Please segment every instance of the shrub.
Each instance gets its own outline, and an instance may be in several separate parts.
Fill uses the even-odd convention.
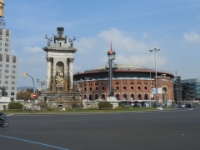
[[[8,108],[11,109],[22,109],[23,107],[23,105],[21,103],[17,102],[11,102],[10,104],[9,102]]]
[[[98,105],[99,109],[112,109],[112,104],[110,102],[104,101],[106,102],[99,102]]]
[[[56,111],[56,108],[49,107],[45,110],[50,111]]]
[[[72,106],[73,109],[77,109],[82,110],[83,109],[83,105],[81,104],[76,103],[78,104],[74,103],[73,103]]]

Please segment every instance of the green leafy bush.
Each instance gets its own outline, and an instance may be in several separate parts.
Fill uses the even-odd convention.
[[[99,102],[98,105],[99,109],[112,109],[112,104],[110,102],[104,101],[106,102]]]
[[[23,107],[23,105],[21,103],[17,102],[11,102],[10,104],[9,102],[8,108],[11,109],[22,109]]]
[[[56,108],[49,107],[45,109],[48,111],[56,111]]]

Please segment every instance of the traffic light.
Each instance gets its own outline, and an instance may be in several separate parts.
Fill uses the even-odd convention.
[[[26,72],[22,72],[24,73],[22,74],[25,79],[26,77]]]

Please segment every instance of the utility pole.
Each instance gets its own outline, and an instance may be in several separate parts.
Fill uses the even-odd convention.
[[[22,74],[25,79],[27,75],[28,76],[32,79],[33,85],[33,92],[34,94],[32,104],[33,110],[32,108],[34,114],[34,104],[36,95],[35,94],[35,86],[33,77],[28,74],[29,73],[23,72],[23,74]]]
[[[155,48],[153,49],[149,49],[150,52],[154,52],[155,68],[156,72],[156,96],[157,108],[159,104],[158,101],[158,87],[157,74],[156,60],[155,52],[157,52],[161,50],[159,49]]]

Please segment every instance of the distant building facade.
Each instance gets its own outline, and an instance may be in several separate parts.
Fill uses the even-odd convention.
[[[5,25],[3,13],[3,9],[4,5],[3,0],[1,0],[0,17],[0,85],[1,87],[5,87],[7,94],[8,98],[9,96],[12,102],[15,98],[16,99],[17,94],[17,90],[18,68],[18,57],[16,56],[11,55],[11,48],[12,38],[12,34],[11,30],[5,29]],[[0,96],[2,94],[1,92]]]
[[[182,99],[182,89],[181,80],[181,76],[176,76],[174,79],[174,99],[176,103],[180,102]]]
[[[189,79],[181,80],[182,92],[182,99],[186,101],[200,100],[200,78],[198,79]]]
[[[114,87],[114,95],[117,100],[151,100],[156,99],[155,94],[152,93],[152,89],[155,89],[156,85],[155,76],[155,70],[143,67],[132,65],[121,65],[119,64],[117,69],[114,69],[113,72],[112,87]],[[76,87],[81,91],[81,95],[82,99],[92,100],[103,99],[107,99],[109,92],[109,87],[108,70],[105,69],[105,67],[99,67],[99,68],[88,70],[74,74],[74,82],[76,83]],[[169,100],[174,100],[173,85],[172,79],[174,78],[174,75],[168,72],[158,71],[158,84],[159,94],[158,94],[160,102],[165,102]]]
[[[16,56],[11,55],[11,39],[12,35],[11,30],[0,28],[0,37],[1,35],[0,42],[0,86],[2,87],[4,86],[6,90],[8,95],[7,96],[11,98],[11,102],[12,101],[15,99],[16,99],[17,90],[18,66],[18,57]]]

